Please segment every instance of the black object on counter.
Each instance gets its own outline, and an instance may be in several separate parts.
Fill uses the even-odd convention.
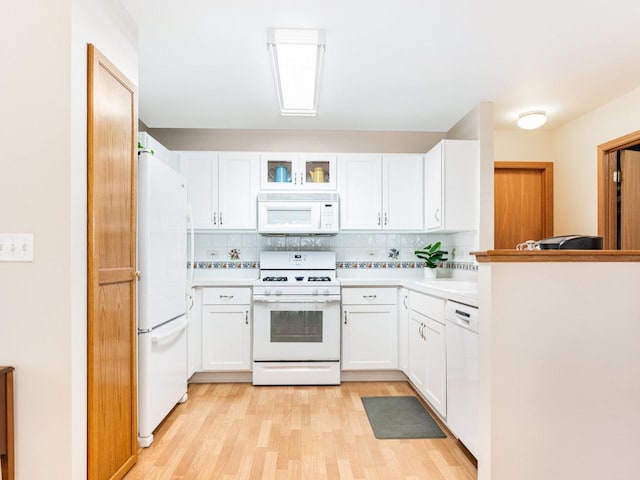
[[[550,238],[542,239],[537,242],[541,250],[554,249],[567,249],[571,250],[575,249],[582,250],[601,250],[603,247],[603,238],[599,236],[567,235],[563,236],[551,237]]]

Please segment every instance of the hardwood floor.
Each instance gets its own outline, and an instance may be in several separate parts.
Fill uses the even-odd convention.
[[[156,432],[153,446],[141,451],[137,464],[124,479],[129,480],[180,479],[184,480],[293,479],[377,479],[381,480],[404,479],[434,479],[469,480],[477,478],[477,471],[451,435],[446,439],[422,439],[378,440],[373,436],[360,396],[416,395],[407,382],[352,382],[336,386],[256,387],[249,384],[189,384],[189,401],[178,405]]]

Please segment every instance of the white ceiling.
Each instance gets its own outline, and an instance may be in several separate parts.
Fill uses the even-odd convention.
[[[446,131],[481,101],[493,101],[496,126],[512,128],[520,111],[545,109],[551,118],[544,128],[551,129],[640,86],[640,2],[633,0],[368,0],[121,0],[138,24],[140,53],[139,116],[151,128],[191,128]],[[326,28],[326,54],[317,118],[280,117],[266,47],[267,27]]]

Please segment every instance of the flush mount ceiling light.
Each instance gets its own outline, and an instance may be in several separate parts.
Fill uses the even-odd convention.
[[[520,115],[517,121],[518,126],[523,129],[530,130],[535,129],[540,127],[546,123],[547,119],[546,113],[543,111],[530,111],[532,112],[527,112]]]
[[[300,29],[285,29],[269,28],[268,33],[267,44],[273,71],[281,114],[288,116],[315,116],[317,112],[319,86],[325,47],[324,30]]]

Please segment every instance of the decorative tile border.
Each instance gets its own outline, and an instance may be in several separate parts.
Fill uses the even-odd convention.
[[[424,262],[408,261],[341,261],[336,263],[336,268],[341,269],[396,269],[419,268],[424,268]],[[194,269],[260,269],[259,262],[255,261],[251,262],[233,261],[219,261],[215,262],[207,261],[198,261],[194,263]],[[444,262],[439,265],[440,268],[467,271],[477,271],[478,265],[472,262]],[[191,262],[188,262],[187,268],[191,268]]]
[[[424,262],[408,261],[353,261],[349,262],[337,262],[337,269],[385,269],[424,268]],[[477,271],[477,265],[471,262],[441,262],[438,267],[449,269],[471,271]]]
[[[194,269],[259,269],[259,262],[254,261],[252,262],[230,261],[218,261],[214,262],[208,261],[198,261],[194,263]],[[191,268],[191,262],[187,262],[187,268]]]

